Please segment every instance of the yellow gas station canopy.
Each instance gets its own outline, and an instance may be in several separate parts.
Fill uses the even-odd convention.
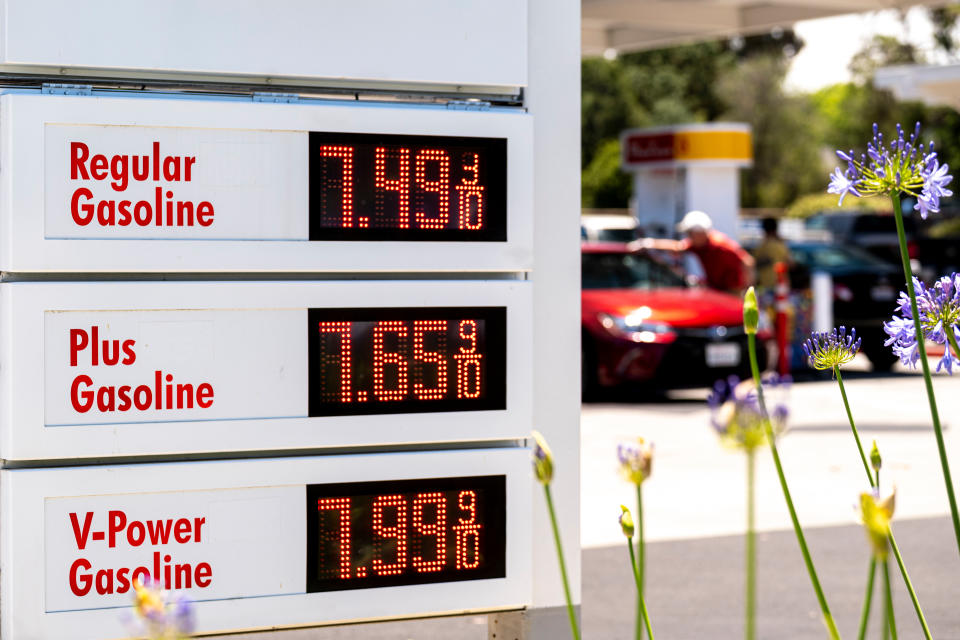
[[[628,170],[685,166],[694,164],[720,166],[743,167],[749,166],[753,160],[750,126],[744,123],[718,122],[714,123],[691,124],[626,130],[621,135],[621,166]]]
[[[933,6],[947,4],[941,1],[918,2],[913,0],[582,0],[582,53],[586,56],[660,48],[689,42],[760,33],[779,27],[785,28],[799,21],[838,15],[895,8],[904,9],[917,5]]]

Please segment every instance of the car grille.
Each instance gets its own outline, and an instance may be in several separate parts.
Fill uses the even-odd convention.
[[[678,328],[674,330],[678,337],[709,340],[712,341],[725,341],[746,336],[742,325],[736,325],[734,326],[717,326],[706,328]]]
[[[655,375],[657,381],[665,384],[685,386],[711,385],[718,380],[734,374],[744,378],[750,375],[747,338],[741,326],[737,332],[732,331],[722,338],[717,338],[716,334],[709,336],[708,330],[698,330],[700,335],[678,334],[677,340],[670,344],[663,357]],[[706,345],[718,342],[733,342],[740,345],[740,364],[729,367],[708,367],[706,363]],[[766,350],[763,341],[757,341],[757,350],[761,369],[765,368]]]

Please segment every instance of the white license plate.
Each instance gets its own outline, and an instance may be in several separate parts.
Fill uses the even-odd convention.
[[[706,365],[709,367],[727,367],[739,365],[741,358],[741,349],[739,344],[735,343],[716,343],[714,344],[707,344],[705,353],[706,357]]]
[[[880,301],[890,301],[895,299],[896,293],[893,287],[884,285],[879,285],[871,288],[871,296],[873,300]]]

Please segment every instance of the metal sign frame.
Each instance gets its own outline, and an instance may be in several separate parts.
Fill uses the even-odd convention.
[[[272,3],[269,12],[256,0],[211,0],[200,5],[188,0],[173,0],[160,4],[139,0],[117,4],[111,0],[92,0],[82,8],[69,0],[4,0],[0,4],[6,33],[0,66],[14,70],[53,70],[60,75],[100,71],[126,77],[217,76],[221,79],[260,77],[282,82],[286,79],[322,79],[348,86],[382,84],[489,89],[518,88],[527,84],[527,0],[463,0],[453,5],[445,0],[423,0],[414,4],[359,0],[350,3],[285,0]],[[144,25],[150,25],[150,38],[144,38]]]
[[[379,103],[267,104],[231,99],[213,101],[150,95],[146,97],[48,96],[13,89],[0,95],[0,109],[5,115],[0,127],[0,162],[11,169],[0,174],[0,271],[18,272],[100,273],[239,272],[280,273],[301,272],[515,272],[532,268],[532,126],[530,117],[516,110],[464,111],[435,106],[401,106]],[[285,240],[174,240],[88,239],[80,241],[47,237],[44,213],[48,165],[65,178],[69,172],[69,155],[47,162],[44,142],[47,125],[163,128],[179,135],[189,135],[191,131],[257,131],[268,141],[271,133],[306,137],[309,131],[496,137],[507,139],[507,241],[501,242],[308,241],[307,236]],[[301,154],[292,153],[283,172],[299,176],[300,189],[307,189],[308,168],[305,143]],[[260,225],[270,212],[258,206],[232,212],[232,216],[251,216]],[[309,213],[306,207],[289,213],[304,230]],[[305,205],[307,193],[298,199]]]
[[[188,503],[191,492],[224,490],[224,499],[237,499],[234,489],[249,490],[271,487],[305,492],[308,484],[497,474],[506,476],[507,542],[507,569],[505,578],[315,593],[306,593],[305,571],[295,594],[199,601],[195,604],[200,633],[241,631],[302,626],[446,612],[466,613],[519,608],[529,601],[531,586],[530,560],[532,536],[528,514],[531,508],[529,451],[520,447],[458,451],[310,457],[209,462],[192,462],[91,467],[8,470],[0,471],[0,485],[5,536],[0,541],[0,558],[5,568],[0,580],[0,631],[4,638],[43,638],[47,640],[78,640],[128,636],[120,617],[125,607],[46,612],[45,595],[49,550],[45,550],[46,528],[56,524],[45,521],[45,506],[49,500],[70,496],[86,497],[115,496],[119,505],[133,497],[166,493],[182,495]],[[278,550],[280,562],[304,564],[305,538],[297,523],[305,524],[303,512],[286,514],[292,525],[275,529],[292,537],[274,542],[284,547]],[[101,542],[84,550],[91,561],[108,562],[117,555]],[[72,536],[70,521],[59,524]],[[154,549],[170,549],[161,545],[143,549],[145,554]],[[249,518],[258,517],[252,509]]]
[[[5,460],[61,459],[306,449],[341,447],[403,445],[420,442],[478,442],[522,438],[528,433],[532,419],[530,394],[531,382],[530,284],[517,281],[456,282],[452,281],[331,281],[323,282],[215,282],[5,283],[0,288],[0,348],[8,364],[0,370],[0,449]],[[307,396],[302,396],[302,405],[271,419],[265,417],[205,420],[166,418],[161,422],[106,423],[77,426],[46,426],[44,390],[44,354],[55,349],[68,369],[69,336],[57,336],[57,345],[45,344],[45,312],[104,311],[105,320],[124,310],[300,310],[303,321],[300,330],[271,338],[296,360],[286,364],[269,361],[274,368],[306,372],[307,352],[306,309],[313,307],[460,307],[494,306],[507,308],[507,393],[505,410],[317,417],[307,417]],[[306,380],[292,380],[291,384],[306,386]],[[258,362],[255,348],[249,357]],[[257,335],[248,336],[255,344]]]

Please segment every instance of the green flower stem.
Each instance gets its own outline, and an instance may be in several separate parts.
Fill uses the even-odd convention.
[[[628,537],[627,542],[630,557],[630,561],[639,595],[642,588],[642,580],[637,567],[637,562],[634,554],[633,545]],[[647,634],[650,640],[654,640],[654,638],[644,599],[640,595],[640,611]]]
[[[780,460],[772,427],[767,413],[757,361],[756,346],[756,337],[754,333],[748,333],[748,347],[751,369],[754,382],[757,388],[758,400],[773,458],[784,497],[803,558],[822,612],[825,624],[832,639],[839,640],[840,636],[822,589],[799,522],[796,513]]]
[[[891,196],[896,224],[904,273],[910,301],[927,396],[934,428],[941,465],[948,498],[958,551],[960,553],[960,519],[946,452],[925,346],[925,341],[920,319],[913,281],[913,276],[906,241],[899,192],[892,192]]]
[[[911,581],[902,559],[900,552],[892,531],[888,535],[888,539],[897,561],[902,576],[909,593],[920,623],[928,640],[931,638],[930,633],[923,612]],[[839,370],[836,366],[834,369],[840,388],[849,421],[869,481],[872,487],[878,487],[880,470],[876,470],[876,481],[874,475],[870,472],[852,415]]]
[[[637,615],[635,633],[638,640],[642,639],[643,631],[641,624],[641,617],[646,617],[642,612],[644,599],[645,571],[645,549],[643,516],[642,483],[636,485],[637,489],[637,516],[635,524],[636,528],[637,546],[636,567],[639,578],[638,585],[637,608]]]
[[[746,640],[754,640],[756,636],[756,568],[755,519],[755,449],[750,447],[746,450],[747,458],[747,522],[746,545],[746,613],[745,634]]]
[[[861,640],[865,639],[871,607],[874,588],[877,561],[874,555],[871,559],[863,607],[861,617],[860,625],[857,638]]]
[[[891,586],[889,574],[889,561],[885,558],[882,565],[883,572],[885,595],[886,615],[889,625],[890,632],[892,640],[897,640],[897,636],[896,625],[893,606]]]
[[[578,625],[572,602],[559,531],[557,525],[555,513],[550,487],[548,483],[544,483],[543,487],[553,532],[554,538],[562,580],[570,624],[574,640],[580,640],[580,634]]]
[[[839,366],[834,366],[833,368],[840,390],[847,415],[865,471],[872,487],[874,487],[874,479],[866,456],[863,449],[854,421],[843,382]]]
[[[900,570],[923,631],[926,640],[932,640],[932,636],[923,613],[917,596],[904,564],[898,547],[896,543],[891,529],[888,534],[888,538],[892,550]]]

